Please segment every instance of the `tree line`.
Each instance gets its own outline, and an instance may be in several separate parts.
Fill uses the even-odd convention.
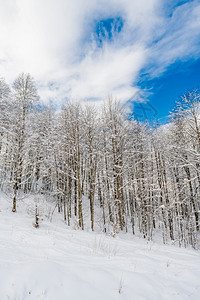
[[[20,74],[10,88],[3,79],[0,79],[0,106],[1,110],[0,121],[0,186],[3,191],[12,194],[12,211],[16,213],[19,194],[41,194],[54,199],[58,212],[62,213],[64,221],[69,225],[75,219],[79,228],[84,229],[85,223],[83,209],[87,206],[89,210],[91,230],[95,230],[97,223],[103,232],[112,232],[116,233],[120,231],[136,233],[151,240],[154,234],[160,234],[164,243],[171,240],[181,246],[191,245],[195,249],[198,245],[200,201],[200,143],[199,112],[200,96],[196,91],[183,96],[171,115],[171,122],[161,126],[150,126],[146,123],[128,119],[126,113],[120,103],[110,97],[99,111],[93,106],[68,101],[59,112],[50,106],[46,107],[40,104],[35,83],[30,74]]]

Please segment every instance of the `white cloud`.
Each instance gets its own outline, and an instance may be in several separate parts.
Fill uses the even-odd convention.
[[[151,77],[158,76],[164,72],[168,66],[178,60],[186,60],[192,58],[200,58],[200,50],[199,46],[200,40],[200,5],[199,1],[193,1],[185,4],[176,8],[171,16],[165,19],[162,26],[162,32],[161,37],[156,44],[152,46],[149,52],[149,59],[151,62],[149,72]]]
[[[20,72],[30,72],[38,83],[39,91],[42,100],[47,101],[51,99],[56,102],[60,103],[66,98],[103,100],[110,93],[123,100],[130,98],[138,89],[137,84],[138,77],[142,69],[149,71],[151,76],[156,76],[164,71],[172,63],[178,59],[183,59],[189,56],[199,55],[198,45],[200,28],[199,14],[200,10],[199,1],[190,2],[175,8],[172,16],[165,15],[164,1],[156,0],[104,0],[100,1],[90,0],[5,0],[0,0],[0,75],[5,77],[10,84]],[[95,37],[95,22],[102,19],[119,17],[123,19],[124,25],[120,33],[115,35],[111,41],[104,40],[102,47],[98,47]]]

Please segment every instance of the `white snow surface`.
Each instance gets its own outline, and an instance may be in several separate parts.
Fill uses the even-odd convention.
[[[18,213],[11,213],[11,200],[1,193],[0,198],[0,300],[34,300],[38,299],[59,300],[114,300],[171,299],[200,299],[200,252],[192,249],[181,249],[175,246],[169,246],[143,240],[127,234],[122,234],[114,238],[108,235],[72,229],[63,222],[61,217],[55,218],[51,222],[44,218],[38,229],[33,227],[34,217],[26,212],[23,206],[18,208]]]

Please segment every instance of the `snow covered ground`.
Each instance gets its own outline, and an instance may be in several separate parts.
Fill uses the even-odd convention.
[[[33,227],[33,217],[19,209],[17,213],[11,213],[11,204],[8,198],[1,194],[0,199],[0,300],[34,300],[38,299],[59,300],[115,300],[170,299],[200,299],[200,252],[190,249],[181,249],[174,246],[161,245],[128,235],[121,235],[114,238],[106,235],[70,229],[57,217],[53,221],[43,220],[39,229]]]

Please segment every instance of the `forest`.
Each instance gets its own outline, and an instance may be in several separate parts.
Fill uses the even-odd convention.
[[[110,96],[100,109],[87,103],[68,101],[58,111],[52,105],[46,106],[41,104],[35,83],[31,75],[22,73],[17,77],[12,86],[8,85],[2,77],[0,81],[0,189],[12,198],[12,205],[9,209],[17,214],[17,207],[22,195],[44,195],[47,201],[54,203],[56,211],[63,215],[63,220],[69,227],[74,219],[78,228],[84,230],[85,222],[83,211],[84,206],[89,206],[89,218],[91,231],[98,229],[106,233],[112,232],[113,236],[121,232],[135,234],[150,240],[156,235],[160,236],[164,244],[169,241],[180,246],[197,248],[199,235],[200,199],[200,136],[199,119],[200,95],[197,91],[193,91],[183,96],[177,104],[172,113],[170,123],[163,125],[150,125],[146,122],[141,122],[128,118],[126,110],[115,98]],[[39,225],[39,219],[36,202],[36,225]]]

